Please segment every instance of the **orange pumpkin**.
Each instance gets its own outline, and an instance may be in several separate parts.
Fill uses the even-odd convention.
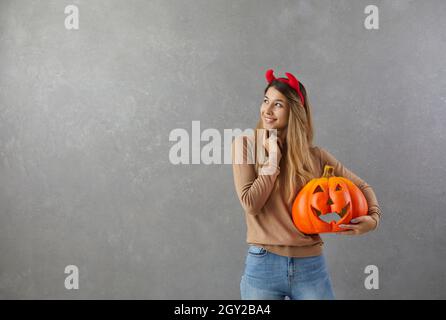
[[[313,179],[306,184],[301,190],[294,201],[292,208],[292,218],[295,225],[302,232],[308,234],[312,234],[343,231],[348,230],[339,227],[340,224],[348,224],[351,219],[367,214],[368,210],[367,202],[361,190],[353,183],[349,180],[343,177],[334,176],[332,166],[325,165],[322,177]],[[337,221],[325,222],[319,217],[334,212],[341,218]]]

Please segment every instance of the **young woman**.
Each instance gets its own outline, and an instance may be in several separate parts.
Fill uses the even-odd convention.
[[[300,189],[313,178],[320,177],[326,164],[334,167],[334,175],[346,177],[358,186],[366,198],[368,205],[368,215],[353,219],[340,234],[349,235],[360,235],[377,228],[382,213],[372,187],[337,160],[333,155],[323,148],[312,145],[313,130],[311,110],[306,89],[291,73],[285,73],[288,78],[276,78],[271,69],[266,72],[267,86],[264,91],[264,98],[260,110],[260,118],[255,129],[255,136],[244,135],[236,137],[232,145],[233,172],[236,191],[244,211],[247,225],[247,240],[248,246],[244,272],[240,281],[241,299],[334,299],[330,278],[322,251],[323,242],[319,235],[310,235],[300,232],[293,223],[291,212],[293,202]],[[277,160],[273,166],[269,165],[269,173],[261,166],[274,161],[264,161],[273,156]],[[236,152],[243,153],[243,161],[236,161]],[[270,128],[277,136],[265,134]],[[267,155],[264,159],[259,159],[258,154]],[[258,147],[265,148],[259,153]]]

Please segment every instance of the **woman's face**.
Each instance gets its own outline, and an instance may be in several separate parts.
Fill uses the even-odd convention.
[[[261,116],[264,128],[267,129],[275,129],[282,130],[286,128],[288,124],[289,108],[286,97],[279,91],[273,87],[269,87],[265,95],[263,102],[261,106]]]

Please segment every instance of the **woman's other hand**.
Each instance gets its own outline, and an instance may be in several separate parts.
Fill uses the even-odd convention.
[[[345,229],[347,230],[345,231],[337,232],[338,234],[345,235],[360,235],[368,232],[374,230],[377,226],[377,221],[369,215],[363,215],[365,216],[360,216],[351,220],[350,222],[354,224],[342,224],[338,226]]]

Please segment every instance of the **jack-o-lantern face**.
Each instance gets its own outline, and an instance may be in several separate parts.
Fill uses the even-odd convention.
[[[361,191],[356,185],[346,178],[333,176],[333,167],[326,165],[324,169],[323,177],[319,178],[313,179],[304,186],[297,196],[293,204],[292,211],[293,222],[298,229],[304,233],[310,234],[345,231],[338,225],[349,223],[351,219],[362,215],[366,215],[368,210],[367,202]],[[335,213],[341,218],[337,221],[325,222],[321,218],[330,213]]]

